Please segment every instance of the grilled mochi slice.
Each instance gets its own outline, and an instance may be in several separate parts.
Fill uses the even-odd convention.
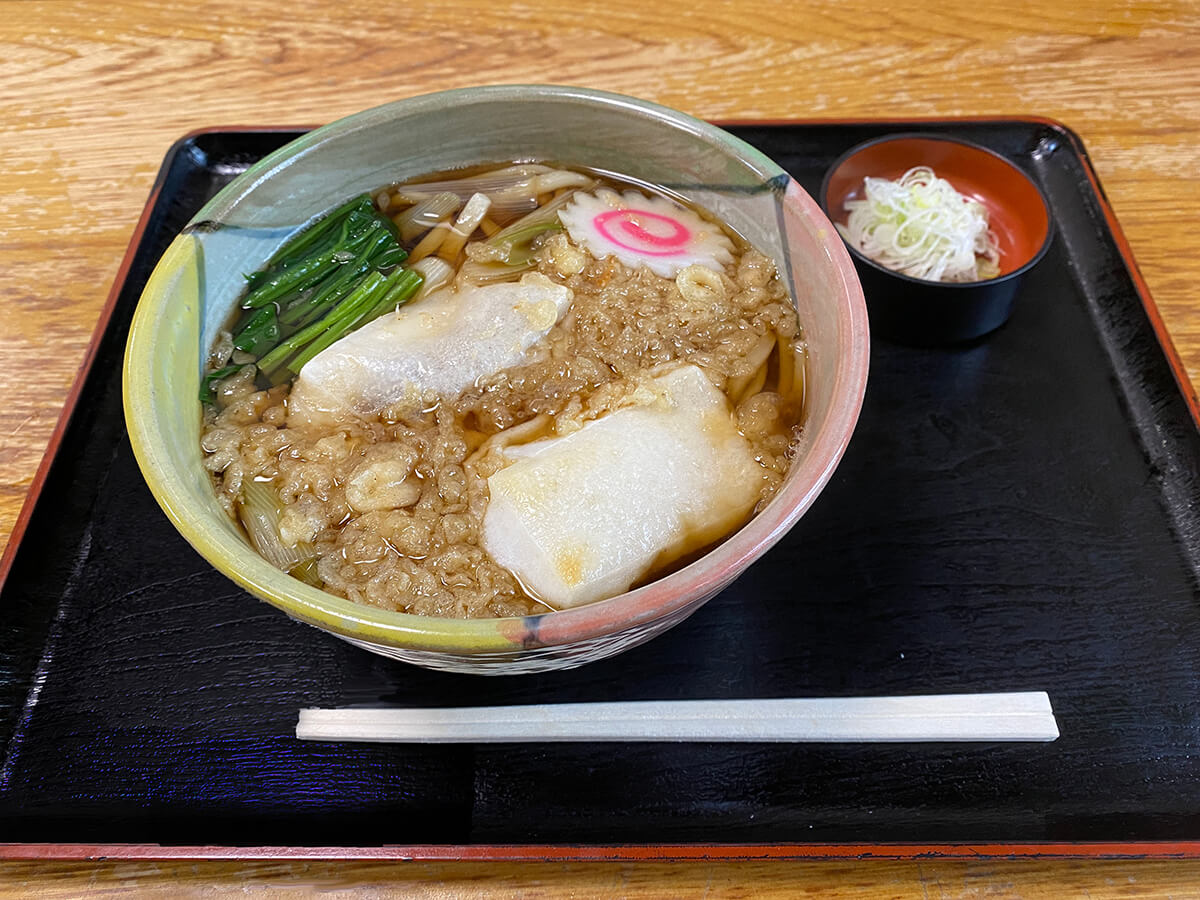
[[[498,564],[510,570],[530,592],[555,609],[573,607],[622,593],[642,576],[722,537],[746,519],[758,498],[764,475],[747,440],[739,433],[725,397],[696,365],[685,365],[650,377],[634,394],[636,405],[621,407],[567,435],[506,448],[503,452],[511,463],[488,478],[490,498],[483,522],[482,545]]]
[[[572,291],[538,273],[529,273],[516,282],[442,289],[399,309],[396,314],[382,316],[331,345],[303,366],[289,399],[289,416],[305,421],[322,421],[349,413],[368,416],[399,406],[416,405],[433,393],[446,397],[453,396],[479,379],[524,361],[533,345],[545,337],[570,306]]]

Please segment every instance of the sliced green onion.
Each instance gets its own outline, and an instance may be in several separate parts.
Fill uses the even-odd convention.
[[[485,262],[469,259],[461,266],[460,275],[463,282],[478,286],[509,281],[516,281],[522,273],[532,267],[532,263],[521,267],[514,267],[501,262]]]
[[[409,243],[454,214],[462,204],[462,200],[455,194],[450,192],[440,192],[426,198],[396,216],[393,221],[398,229],[402,242]]]
[[[450,231],[437,250],[437,255],[451,262],[456,260],[467,240],[475,231],[491,206],[491,200],[486,194],[474,193],[464,206]]]
[[[553,168],[542,164],[520,164],[500,169],[454,179],[403,186],[396,191],[396,197],[403,202],[420,203],[440,193],[451,193],[461,201],[466,201],[474,194],[486,194],[501,221],[537,208],[537,196],[566,187],[582,187],[594,184],[594,179],[585,174],[569,170]]]
[[[546,165],[525,163],[456,178],[399,186],[394,194],[404,202],[416,203],[440,193],[450,193],[464,200],[475,192],[489,194],[511,190],[515,187],[527,183],[537,176],[554,171]]]
[[[570,190],[558,198],[542,206],[503,229],[485,241],[468,248],[469,260],[462,266],[461,275],[464,281],[478,285],[514,280],[521,274],[533,267],[535,251],[532,243],[538,236],[563,229],[557,214],[571,199],[577,190]]]
[[[444,260],[435,256],[429,256],[413,264],[411,269],[421,275],[423,279],[420,289],[413,299],[418,300],[449,284],[454,275],[454,267]]]
[[[577,190],[570,190],[554,200],[542,206],[508,226],[487,240],[487,244],[498,247],[513,247],[531,240],[539,234],[562,227],[558,217],[559,210],[566,206],[574,196]]]
[[[325,584],[318,573],[318,559],[314,556],[295,565],[289,570],[289,574],[296,579],[315,587],[319,588],[323,588]]]
[[[531,224],[510,235],[503,245],[507,247],[507,254],[503,262],[510,266],[524,266],[531,261],[535,251],[532,246],[533,240],[540,235],[562,230],[562,224],[556,221],[548,221]]]
[[[266,560],[277,568],[287,572],[309,560],[315,559],[316,553],[312,543],[300,542],[293,545],[285,544],[281,535],[279,525],[283,510],[283,505],[275,488],[270,483],[251,481],[244,484],[237,504],[238,516],[253,546]]]

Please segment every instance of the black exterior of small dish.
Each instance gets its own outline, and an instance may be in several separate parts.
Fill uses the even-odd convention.
[[[997,278],[974,282],[933,282],[908,276],[882,266],[867,257],[843,238],[860,278],[868,309],[872,336],[913,346],[939,346],[969,342],[993,332],[1004,324],[1011,315],[1023,278],[1046,254],[1054,239],[1054,225],[1044,193],[1037,188],[1049,216],[1046,237],[1033,257],[1018,268]],[[871,145],[908,138],[950,141],[1002,159],[1021,172],[1037,187],[1028,173],[990,148],[943,134],[913,132],[887,135],[850,147],[825,171],[817,201],[831,221],[839,221],[841,211],[830,210],[828,192],[832,177],[848,159]]]
[[[866,299],[872,335],[909,345],[936,346],[970,341],[988,334],[1003,325],[1011,314],[1026,268],[1003,277],[984,282],[934,284],[900,275],[872,263],[850,248]]]

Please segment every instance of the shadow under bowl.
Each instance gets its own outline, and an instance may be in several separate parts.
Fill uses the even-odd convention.
[[[832,222],[844,225],[848,217],[845,202],[861,198],[866,176],[897,180],[913,167],[926,166],[950,182],[958,192],[981,203],[988,211],[990,227],[998,243],[1000,272],[998,277],[971,282],[936,282],[912,277],[880,265],[846,242],[861,281],[874,335],[902,343],[926,346],[967,342],[996,330],[1010,318],[1023,276],[1041,260],[1051,243],[1052,229],[1048,206],[1039,188],[1023,171],[997,153],[967,141],[937,135],[903,134],[877,139],[851,148],[829,168],[817,199]]]

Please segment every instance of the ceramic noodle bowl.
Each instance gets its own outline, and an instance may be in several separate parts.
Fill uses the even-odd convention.
[[[429,668],[503,675],[570,667],[618,653],[674,626],[718,593],[781,538],[818,497],[848,444],[865,391],[869,348],[865,306],[852,263],[836,232],[813,200],[772,161],[722,130],[677,112],[632,98],[575,88],[536,86],[502,86],[451,91],[404,100],[359,113],[308,134],[252,166],[203,208],[165,253],[146,287],[133,322],[125,363],[125,409],[131,441],[151,491],[178,530],[210,563],[245,589],[301,621],[374,652]],[[711,213],[772,259],[795,300],[808,349],[806,416],[801,449],[773,500],[741,529],[694,562],[640,588],[578,608],[514,618],[452,619],[412,615],[356,604],[290,577],[261,558],[219,504],[201,460],[199,386],[208,351],[233,312],[246,274],[260,268],[276,249],[315,218],[354,195],[423,175],[500,160],[551,160],[652,183]]]

